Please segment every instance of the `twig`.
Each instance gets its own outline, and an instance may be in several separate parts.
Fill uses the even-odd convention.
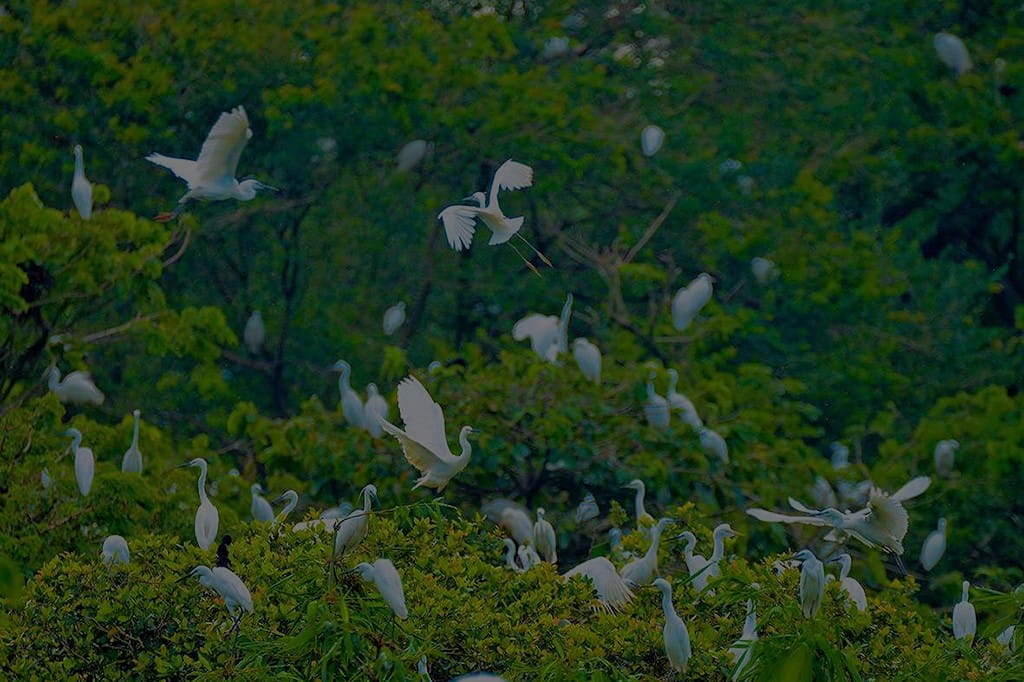
[[[671,198],[661,213],[649,226],[638,242],[628,251],[622,262],[623,264],[627,264],[631,263],[638,253],[654,235],[664,222],[680,198],[682,193],[677,191]]]

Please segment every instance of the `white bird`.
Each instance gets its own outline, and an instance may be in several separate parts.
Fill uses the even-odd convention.
[[[692,427],[698,429],[704,425],[697,412],[693,403],[683,394],[676,391],[676,387],[678,382],[678,372],[674,369],[668,369],[669,380],[668,391],[666,397],[671,411],[677,411],[681,413],[681,419]]]
[[[729,463],[728,445],[724,438],[720,434],[713,430],[702,426],[697,429],[700,443],[702,449],[706,455],[715,457],[723,463]]]
[[[72,371],[61,381],[61,374],[58,368],[54,366],[49,370],[48,387],[50,391],[54,392],[62,403],[81,404],[85,403],[100,405],[104,402],[104,395],[95,385],[88,372],[78,371]]]
[[[379,558],[371,564],[367,563],[360,563],[354,568],[360,574],[364,580],[373,582],[376,586],[384,600],[397,618],[405,620],[408,616],[401,579],[393,563],[387,559]]]
[[[241,580],[231,569],[221,566],[217,566],[212,569],[206,566],[197,566],[184,577],[198,576],[200,584],[208,589],[212,589],[221,597],[233,621],[233,627],[237,627],[241,617],[246,612],[252,613],[254,609],[252,598],[247,588]],[[240,609],[242,613],[235,614]]]
[[[119,564],[128,564],[130,561],[130,554],[128,546],[124,538],[119,535],[113,535],[106,537],[103,543],[101,553],[102,560],[106,565]]]
[[[730,677],[731,681],[740,679],[744,670],[752,659],[752,650],[758,638],[757,627],[757,620],[755,602],[749,598],[746,602],[746,615],[742,635],[728,651],[736,667]],[[755,582],[752,587],[756,586]]]
[[[691,655],[691,646],[688,632],[685,624],[676,612],[672,600],[672,587],[666,580],[659,578],[652,584],[662,593],[662,606],[666,621],[663,630],[663,638],[666,652],[671,668],[681,674],[685,674],[688,661]]]
[[[849,466],[849,448],[840,442],[832,442],[830,445],[831,458],[830,459],[832,465],[835,470],[842,470]]]
[[[383,435],[383,430],[380,424],[380,419],[389,419],[389,407],[386,399],[381,396],[375,383],[371,383],[367,385],[367,399],[364,405],[364,412],[366,427],[372,437],[379,438]]]
[[[260,494],[265,492],[260,484],[255,483],[250,486],[251,497],[252,497],[250,509],[253,520],[263,522],[272,522],[274,519],[274,513],[271,504]]]
[[[472,450],[468,440],[469,435],[476,432],[469,426],[462,427],[459,436],[461,451],[459,457],[452,454],[446,439],[444,416],[441,407],[434,401],[417,378],[410,376],[401,381],[398,387],[399,410],[406,428],[405,432],[382,418],[381,423],[384,430],[398,439],[402,446],[406,460],[422,473],[414,486],[414,490],[422,486],[436,488],[438,493],[442,492],[452,478],[467,466]]]
[[[606,611],[615,612],[630,602],[634,596],[627,584],[620,576],[611,562],[606,557],[596,557],[580,564],[563,575],[563,580],[568,581],[573,577],[579,575],[585,576],[591,580],[599,602]]]
[[[969,636],[973,637],[976,633],[977,625],[977,621],[975,607],[969,602],[969,591],[970,583],[965,580],[962,584],[962,599],[954,606],[952,618],[954,637],[959,640]]]
[[[493,232],[489,245],[496,245],[508,242],[513,236],[517,236],[538,255],[545,264],[552,265],[548,259],[519,233],[524,221],[523,216],[512,218],[505,216],[499,204],[499,190],[518,190],[533,186],[533,171],[529,166],[509,159],[498,168],[492,181],[489,197],[482,192],[477,192],[472,195],[471,199],[477,202],[479,206],[452,205],[442,210],[438,215],[443,224],[449,244],[457,252],[470,247],[474,234],[477,217]],[[536,270],[514,245],[510,245],[531,269]]]
[[[506,550],[505,556],[506,566],[516,572],[520,573],[526,570],[518,561],[517,547],[515,541],[505,536],[502,540]]]
[[[139,446],[140,412],[137,408],[133,413],[134,424],[132,440],[130,446],[123,455],[121,469],[123,473],[141,473],[143,468],[142,459],[142,455]]]
[[[1010,625],[1002,631],[996,638],[997,642],[1009,650],[1013,652],[1014,646],[1015,625]]]
[[[83,151],[81,145],[75,145],[74,149],[75,163],[75,169],[71,193],[74,204],[81,217],[88,221],[91,217],[93,202],[93,191],[92,186],[85,174],[84,170]]]
[[[516,502],[503,498],[499,498],[487,502],[482,506],[481,510],[486,517],[508,533],[517,544],[526,544],[532,542],[534,531],[534,523],[528,510]]]
[[[252,312],[245,325],[243,335],[243,340],[246,347],[252,355],[259,355],[262,349],[265,339],[265,326],[260,311],[257,310]]]
[[[625,582],[632,587],[648,586],[659,575],[658,564],[658,552],[661,534],[667,526],[674,521],[669,518],[661,518],[651,530],[652,541],[646,553],[641,557],[634,560],[622,568],[620,574]]]
[[[218,511],[208,498],[205,487],[208,470],[208,466],[206,460],[202,458],[196,458],[176,468],[198,467],[200,471],[197,487],[200,501],[195,517],[194,529],[198,546],[205,551],[217,540],[217,533],[219,525],[219,515]]]
[[[575,512],[574,519],[577,524],[582,524],[596,518],[600,515],[600,510],[592,493],[588,491],[583,500],[578,506]]]
[[[819,609],[823,600],[825,581],[823,564],[808,548],[797,553],[793,558],[802,561],[801,574],[799,584],[799,595],[802,612],[805,618],[812,619]]]
[[[946,547],[946,532],[947,522],[945,518],[939,518],[937,524],[937,529],[930,533],[923,544],[920,555],[920,563],[925,571],[931,571],[944,554]]]
[[[645,510],[645,485],[643,481],[639,479],[634,479],[622,487],[635,490],[634,505],[635,516],[637,521],[637,529],[642,531],[654,525],[656,520]]]
[[[600,350],[595,345],[585,338],[576,338],[573,343],[573,355],[581,371],[587,380],[600,384],[602,358]]]
[[[948,67],[954,70],[959,77],[972,68],[973,64],[968,51],[962,40],[956,36],[946,32],[938,32],[933,39],[934,47],[941,61]]]
[[[665,132],[659,126],[653,125],[648,125],[641,130],[641,148],[644,155],[648,157],[654,156],[660,149],[665,138]]]
[[[811,492],[812,497],[819,508],[838,507],[838,501],[835,493],[830,483],[824,477],[816,476]]]
[[[751,269],[755,279],[762,286],[770,283],[779,277],[779,268],[772,260],[761,257],[754,257],[751,262]]]
[[[699,312],[711,299],[713,291],[712,277],[706,273],[701,273],[688,285],[678,290],[674,297],[671,304],[673,323],[676,330],[683,331],[688,327]]]
[[[724,542],[726,538],[734,537],[739,534],[727,523],[717,525],[713,532],[713,551],[711,556],[708,561],[707,573],[709,578],[719,577],[721,573],[719,566],[720,561],[724,558]]]
[[[852,560],[848,553],[843,553],[829,561],[840,563],[840,573],[839,578],[840,586],[846,593],[859,611],[865,611],[867,608],[867,599],[864,589],[856,579],[849,577],[849,573],[851,568]]]
[[[655,428],[662,429],[667,428],[669,424],[670,416],[669,404],[667,400],[655,392],[654,385],[655,372],[650,372],[647,382],[647,400],[643,407],[645,416],[649,424]]]
[[[364,404],[358,394],[350,386],[351,365],[343,360],[338,360],[330,369],[340,372],[338,384],[343,415],[349,425],[356,428],[365,428],[366,421]]]
[[[370,514],[373,501],[378,499],[376,486],[372,484],[365,485],[360,493],[363,499],[363,507],[352,511],[343,518],[335,522],[334,557],[340,558],[360,544],[368,534]]]
[[[563,56],[569,52],[569,39],[565,36],[557,36],[548,38],[540,55],[540,59],[548,60]]]
[[[937,475],[941,477],[949,477],[952,472],[955,460],[955,453],[960,445],[958,441],[953,438],[948,440],[942,440],[937,443],[934,450],[934,464]]]
[[[397,170],[400,172],[406,172],[414,168],[421,163],[426,156],[433,150],[433,144],[422,139],[418,139],[409,142],[402,147],[397,156]]]
[[[568,326],[571,315],[573,296],[570,292],[566,298],[560,317],[533,313],[517,321],[512,330],[513,340],[520,341],[530,337],[532,350],[542,359],[557,365],[559,353],[567,352],[568,345],[567,340]]]
[[[278,504],[282,502],[286,502],[283,510],[276,515],[271,524],[276,527],[283,523],[298,504],[298,494],[293,490],[287,490],[272,501],[271,505]]]
[[[540,507],[537,511],[537,520],[534,524],[532,533],[533,545],[541,556],[543,560],[553,564],[557,564],[557,540],[555,532],[552,525],[545,518],[545,509]]]
[[[710,571],[708,570],[709,562],[703,555],[693,553],[696,543],[696,537],[692,532],[687,531],[675,537],[678,539],[683,539],[687,542],[684,547],[684,557],[691,580],[695,590],[699,593],[703,592],[707,587],[708,581],[710,577]]]
[[[543,560],[529,542],[519,546],[517,550],[517,557],[519,562],[524,568],[524,570],[528,570],[534,566],[541,564]]]
[[[239,183],[235,177],[240,156],[252,134],[244,107],[240,106],[229,112],[222,113],[208,135],[202,146],[198,159],[194,161],[153,153],[146,157],[148,161],[167,168],[188,184],[188,191],[180,198],[174,212],[157,215],[156,220],[165,223],[180,214],[190,200],[201,200],[216,201],[230,199],[249,201],[261,190],[278,191],[254,179],[247,179]]]
[[[400,301],[386,310],[383,317],[383,330],[386,335],[390,336],[401,327],[405,320],[405,308],[406,306],[404,301]]]
[[[74,455],[74,462],[76,479],[80,493],[84,496],[88,495],[93,481],[95,468],[95,459],[92,449],[85,447],[80,447],[83,436],[78,429],[70,428],[64,434],[72,437],[72,451]]]

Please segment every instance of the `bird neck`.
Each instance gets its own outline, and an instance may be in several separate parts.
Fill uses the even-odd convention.
[[[752,600],[748,600],[747,607],[747,613],[744,626],[744,632],[743,634],[745,639],[752,639],[756,637],[756,630],[757,626],[756,611]]]
[[[49,375],[48,387],[51,391],[56,390],[59,384],[61,375],[59,368],[53,367]]]
[[[962,587],[962,602],[969,602],[969,584],[965,581]]]
[[[467,461],[473,451],[468,439],[468,434],[466,431],[462,431],[459,437],[459,442],[462,450],[459,458]]]
[[[720,561],[724,555],[724,536],[719,534],[715,534],[714,539],[713,551],[710,561],[715,562]]]
[[[660,536],[662,531],[660,525],[657,525],[651,529],[652,538],[652,542],[646,554],[647,557],[657,557],[660,540]]]
[[[82,152],[79,150],[75,150],[75,175],[78,177],[84,177],[84,164]]]
[[[641,487],[637,489],[635,497],[635,511],[638,521],[646,514],[644,506],[645,498],[645,487]]]
[[[77,433],[72,434],[72,451],[75,452],[78,450],[82,441],[82,436],[80,432],[75,432]]]
[[[200,474],[197,485],[199,497],[202,504],[208,503],[209,501],[205,488],[207,477],[207,467],[205,463],[200,464]]]
[[[372,502],[371,497],[368,493],[364,493],[363,498],[363,509],[364,513],[369,512],[372,506]]]
[[[349,378],[351,369],[343,366],[340,371],[339,382],[339,388],[343,395],[350,389]]]
[[[134,414],[134,420],[133,437],[131,446],[134,448],[138,448],[140,421],[139,414]]]
[[[662,607],[667,618],[673,617],[677,615],[674,608],[671,589],[662,590]]]
[[[676,392],[676,388],[678,380],[678,376],[676,372],[672,370],[669,374],[668,394],[670,395]]]

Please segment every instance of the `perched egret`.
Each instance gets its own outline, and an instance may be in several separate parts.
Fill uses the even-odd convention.
[[[104,395],[96,386],[87,372],[79,371],[72,371],[61,381],[61,374],[58,368],[54,366],[49,370],[48,387],[50,391],[54,392],[62,403],[81,404],[85,403],[100,405],[104,402]]]
[[[480,509],[487,518],[507,532],[517,544],[527,544],[533,539],[534,524],[529,512],[525,507],[513,501],[503,498],[499,498],[487,502]]]
[[[564,581],[568,581],[573,577],[579,575],[585,576],[591,580],[599,602],[606,611],[613,612],[623,607],[632,600],[633,595],[627,583],[620,577],[613,564],[606,557],[596,557],[580,564],[562,575]]]
[[[634,479],[622,487],[635,490],[634,507],[638,530],[643,530],[654,525],[656,520],[645,510],[645,485],[643,481],[639,479]]]
[[[506,550],[505,559],[507,567],[516,572],[523,572],[527,569],[521,565],[518,561],[517,547],[515,541],[505,536],[502,540]]]
[[[735,680],[740,679],[744,670],[752,659],[752,650],[758,638],[757,627],[757,620],[755,602],[749,598],[746,602],[746,615],[741,638],[735,642],[728,652],[732,658],[735,667],[730,679]],[[758,585],[754,583],[752,587]]]
[[[958,441],[953,438],[948,440],[942,440],[937,443],[934,450],[934,463],[936,474],[941,477],[948,477],[952,474],[955,458],[955,453],[960,445]]]
[[[417,139],[405,144],[399,152],[397,158],[397,170],[400,172],[406,172],[414,168],[421,163],[426,156],[433,150],[433,144],[421,139]]]
[[[201,585],[216,592],[222,599],[233,621],[233,627],[237,627],[241,617],[246,612],[252,613],[254,611],[253,602],[249,591],[239,577],[229,568],[217,566],[212,569],[206,566],[197,566],[185,576],[198,576]],[[242,611],[236,617],[236,610]]]
[[[365,410],[363,402],[359,396],[350,386],[351,366],[345,360],[339,360],[332,366],[332,370],[340,372],[338,384],[343,415],[349,425],[356,428],[364,428],[366,423],[365,416]]]
[[[543,560],[553,564],[557,564],[557,538],[552,525],[545,518],[545,509],[540,507],[537,511],[537,520],[534,524],[532,533],[533,545],[541,556]]]
[[[761,257],[754,257],[751,262],[751,269],[755,279],[762,286],[766,285],[777,279],[779,275],[779,268],[772,260]]]
[[[641,148],[644,155],[648,157],[652,157],[660,150],[665,138],[665,132],[659,126],[653,125],[647,125],[641,132]]]
[[[363,541],[368,533],[370,514],[373,501],[378,499],[376,486],[368,483],[361,491],[363,502],[363,508],[354,510],[343,518],[335,522],[334,557],[340,558],[353,549]]]
[[[833,467],[837,471],[849,467],[849,448],[840,442],[831,442],[830,449],[831,456],[830,460]]]
[[[1009,650],[1013,652],[1014,646],[1015,625],[1010,625],[1002,631],[996,638],[997,642]]]
[[[130,446],[123,456],[121,466],[122,473],[141,473],[143,468],[141,452],[139,448],[140,410],[136,409],[133,412],[134,423],[132,440]]]
[[[578,506],[575,512],[574,519],[577,524],[582,524],[586,522],[597,518],[600,514],[600,510],[595,498],[592,493],[588,491],[583,500]]]
[[[707,572],[711,578],[720,576],[719,562],[724,558],[725,549],[724,544],[725,539],[736,536],[739,534],[727,523],[717,525],[713,532],[713,551],[711,556],[708,561],[708,565]]]
[[[83,151],[81,145],[74,145],[75,167],[71,193],[74,204],[81,217],[86,220],[90,220],[93,206],[93,194],[92,185],[86,176],[84,170]]]
[[[805,618],[813,619],[820,607],[823,599],[825,583],[824,569],[821,561],[807,548],[797,553],[793,558],[802,562],[799,586],[799,594],[802,612]]]
[[[105,538],[102,547],[101,556],[104,563],[108,565],[115,564],[128,564],[130,560],[130,554],[128,546],[124,538],[119,535],[112,535]]]
[[[676,411],[680,412],[682,420],[697,430],[704,425],[697,412],[693,403],[683,394],[676,391],[676,387],[678,382],[678,372],[674,369],[668,369],[669,380],[668,391],[666,397],[671,411]]]
[[[434,401],[417,378],[410,376],[401,381],[398,387],[399,410],[406,428],[405,432],[382,418],[381,423],[384,430],[398,439],[408,462],[418,469],[422,474],[412,489],[422,486],[436,488],[440,494],[454,476],[465,468],[469,461],[472,450],[468,440],[469,435],[475,432],[471,426],[463,426],[458,437],[462,449],[459,457],[452,454],[446,439],[444,416],[441,407]]]
[[[946,547],[946,532],[947,522],[945,518],[939,518],[937,524],[937,529],[930,533],[923,544],[920,555],[920,563],[925,571],[931,571],[944,554]]]
[[[640,558],[636,559],[622,568],[620,574],[625,582],[632,587],[646,586],[659,576],[658,563],[658,552],[661,534],[667,526],[674,521],[669,518],[661,518],[651,530],[652,541],[646,553]]]
[[[647,399],[644,405],[644,413],[647,420],[650,425],[656,428],[661,429],[668,428],[670,416],[669,404],[667,400],[655,392],[654,386],[655,372],[650,372],[647,382]]]
[[[41,472],[40,476],[41,484],[44,490],[50,488],[52,484],[52,479],[50,474],[48,468],[44,468]]]
[[[396,617],[403,620],[408,617],[403,588],[400,576],[392,562],[387,559],[379,558],[371,564],[367,563],[359,563],[355,568],[364,580],[374,582],[381,595]]]
[[[524,568],[524,570],[528,570],[534,566],[541,564],[543,560],[529,542],[519,546],[517,550],[517,557],[519,562]]]
[[[700,443],[702,449],[706,455],[715,457],[724,464],[729,462],[728,446],[726,440],[720,434],[713,430],[702,426],[697,429]]]
[[[560,317],[533,313],[517,321],[512,330],[513,340],[520,341],[529,337],[531,342],[531,348],[540,358],[557,365],[559,353],[568,352],[567,336],[573,301],[573,296],[570,292],[566,298]]]
[[[252,355],[260,355],[265,339],[265,326],[262,317],[261,312],[257,310],[252,312],[245,325],[243,335],[243,340],[246,347]]]
[[[976,633],[977,625],[977,621],[975,607],[969,602],[969,591],[970,583],[966,580],[962,582],[962,599],[954,607],[952,617],[954,637],[959,640],[969,636],[973,637]]]
[[[88,495],[93,481],[95,469],[95,458],[93,452],[90,448],[80,446],[83,437],[79,429],[71,428],[63,434],[72,437],[72,451],[74,455],[74,462],[76,479],[80,493],[84,496]]]
[[[852,561],[849,553],[843,553],[830,560],[830,562],[838,562],[840,566],[840,571],[839,578],[840,586],[846,593],[859,611],[865,611],[867,608],[867,599],[864,589],[856,579],[849,577]]]
[[[276,527],[283,523],[298,504],[298,494],[293,490],[287,490],[272,501],[271,505],[287,502],[282,510],[277,514],[273,520],[272,525]]]
[[[161,222],[167,222],[178,216],[190,200],[201,200],[216,201],[230,199],[249,201],[261,190],[278,191],[254,179],[243,180],[240,184],[235,177],[238,163],[242,152],[252,134],[244,107],[240,106],[229,112],[222,113],[208,135],[202,146],[198,159],[194,161],[153,153],[146,157],[148,161],[167,168],[188,184],[188,190],[179,200],[173,212],[161,214],[155,218]]]
[[[692,532],[687,531],[675,537],[678,539],[683,539],[687,542],[684,547],[684,557],[688,572],[691,578],[691,582],[698,593],[702,592],[706,589],[710,575],[708,568],[709,564],[708,560],[702,555],[692,553],[696,544],[696,537]]]
[[[666,621],[663,631],[663,636],[666,653],[671,667],[680,674],[685,674],[688,661],[691,655],[691,646],[688,632],[685,624],[677,614],[672,601],[672,589],[670,583],[660,578],[653,582],[653,586],[662,593],[662,606]]]
[[[956,36],[946,32],[938,32],[933,39],[934,47],[941,61],[948,67],[954,70],[959,77],[970,70],[973,65],[970,55],[963,41]]]
[[[403,300],[385,310],[383,318],[383,330],[385,334],[389,336],[393,334],[401,327],[405,320],[405,308],[406,304]]]
[[[602,358],[600,350],[588,340],[584,338],[576,338],[573,343],[573,355],[581,371],[587,380],[600,384]]]
[[[197,487],[200,501],[195,517],[194,529],[198,546],[205,551],[215,542],[219,524],[219,515],[218,511],[208,498],[205,487],[208,470],[208,466],[206,460],[202,458],[196,458],[180,466],[177,468],[198,467],[200,471]]]
[[[364,412],[366,427],[373,438],[380,438],[383,433],[382,427],[380,425],[380,420],[389,418],[389,409],[387,401],[380,394],[378,388],[374,382],[367,385],[367,399],[364,405]]]
[[[676,330],[683,331],[688,327],[696,316],[712,297],[713,289],[713,279],[708,273],[702,273],[688,285],[678,290],[674,297],[671,304],[673,323]]]
[[[263,522],[272,522],[275,516],[271,504],[260,494],[265,492],[260,484],[255,483],[250,486],[251,497],[252,497],[250,509],[253,520]]]

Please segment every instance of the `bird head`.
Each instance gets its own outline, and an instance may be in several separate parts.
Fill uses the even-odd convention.
[[[376,486],[373,484],[367,484],[361,491],[361,495],[370,497],[371,498],[379,503],[378,492]]]
[[[176,468],[200,467],[205,464],[205,460],[201,458],[195,458],[187,462],[177,466]]]
[[[259,483],[255,483],[250,486],[250,491],[253,496],[260,494],[265,494],[265,491]]]
[[[670,595],[672,591],[671,585],[666,580],[662,578],[658,578],[651,583],[651,586],[659,590],[661,593]]]
[[[816,557],[810,549],[804,549],[791,556],[790,559],[802,561],[807,561],[812,559],[816,559]]]
[[[330,370],[340,372],[349,372],[351,369],[350,364],[343,360],[339,360],[331,366]]]
[[[631,489],[636,490],[640,490],[644,488],[644,484],[642,480],[638,479],[634,479],[622,487]]]
[[[939,518],[937,524],[938,530],[943,533],[946,533],[947,521],[945,518]]]
[[[734,537],[740,535],[740,533],[731,528],[730,524],[724,523],[726,524],[721,524],[715,528],[713,536],[725,538]]]
[[[464,426],[461,430],[461,434],[467,436],[474,436],[480,433],[480,431],[470,426]]]
[[[196,567],[188,571],[177,580],[178,583],[182,582],[193,576],[198,576],[201,578],[211,575],[211,572],[209,568],[205,566],[196,566]]]
[[[258,191],[266,191],[279,192],[280,190],[274,187],[265,184],[253,179],[248,179],[238,183],[242,194],[253,198]]]
[[[298,498],[297,493],[293,490],[287,490],[272,501],[272,504],[277,504],[286,501],[293,501],[297,502]]]
[[[842,525],[843,519],[843,513],[834,508],[828,508],[817,513],[813,516],[818,516],[824,518],[830,525],[837,526]]]
[[[696,538],[694,534],[690,531],[686,531],[674,537],[673,536],[673,540],[677,540],[681,539],[685,540],[687,544],[691,547],[696,544]]]
[[[478,191],[464,198],[463,201],[472,201],[477,203],[482,209],[486,204],[486,196],[484,192]]]

